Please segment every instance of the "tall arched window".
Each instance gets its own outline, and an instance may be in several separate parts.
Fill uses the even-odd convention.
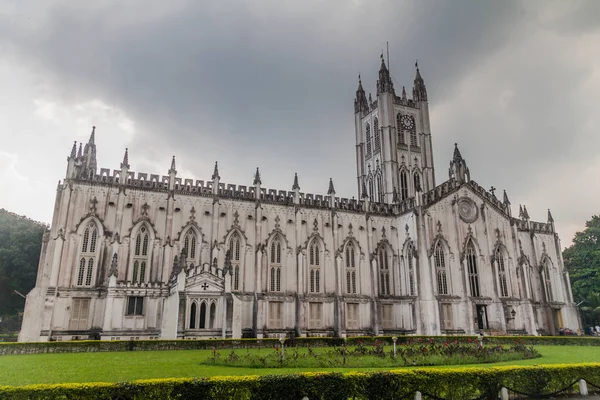
[[[447,274],[445,256],[444,250],[442,246],[442,243],[438,241],[436,245],[434,255],[437,281],[438,293],[440,295],[447,295],[448,293]]]
[[[94,268],[96,264],[96,253],[98,237],[98,232],[97,225],[91,220],[86,227],[83,236],[81,244],[78,270],[77,273],[77,286],[92,286],[93,282]]]
[[[543,263],[542,268],[542,280],[546,294],[546,301],[548,302],[552,302],[553,300],[552,286],[550,270],[550,266],[547,260],[546,259]]]
[[[312,293],[319,293],[321,288],[320,281],[321,277],[320,260],[320,247],[317,241],[313,239],[313,241],[309,247],[309,269],[310,291]]]
[[[414,248],[411,242],[407,248],[407,255],[409,290],[409,296],[416,296],[415,274],[414,261]]]
[[[186,256],[186,262],[188,266],[195,266],[199,264],[197,258],[197,235],[193,229],[189,229],[185,235],[184,240],[184,246],[183,251]]]
[[[401,120],[401,115],[399,112],[396,117],[396,123],[398,139],[398,143],[401,144],[406,144],[405,138],[404,131],[402,127]]]
[[[472,297],[480,297],[480,289],[478,275],[477,258],[475,248],[472,241],[470,241],[467,246],[465,255],[467,264],[467,268],[469,280],[470,291]]]
[[[378,119],[376,117],[374,120],[373,130],[374,142],[374,154],[376,154],[380,152],[381,146],[380,139],[380,135],[378,123]]]
[[[195,302],[192,302],[192,304],[190,308],[190,312],[189,327],[191,329],[195,329],[196,327],[196,320],[197,306]]]
[[[136,236],[135,243],[133,260],[132,281],[134,283],[142,283],[146,282],[146,278],[148,262],[149,248],[149,230],[144,224],[139,230]]]
[[[371,135],[370,126],[368,123],[366,126],[366,157],[369,158],[371,157]]]
[[[400,173],[400,178],[401,200],[406,200],[408,197],[408,180],[407,173],[404,169]]]
[[[209,317],[209,329],[214,329],[215,325],[216,311],[216,306],[214,302],[212,302],[210,306]]]
[[[353,294],[357,293],[356,284],[356,257],[354,244],[351,242],[349,242],[346,247],[345,257],[346,269],[346,285],[347,293]]]
[[[415,193],[419,190],[423,191],[422,190],[420,176],[418,172],[415,172],[413,178],[414,176],[414,185]]]
[[[239,290],[240,286],[240,263],[241,255],[240,251],[241,245],[241,240],[240,236],[238,232],[234,232],[231,236],[229,244],[229,248],[233,273],[233,290]]]
[[[508,291],[507,278],[506,274],[505,259],[500,247],[497,247],[495,254],[495,260],[497,264],[497,269],[500,294],[501,297],[509,297]]]
[[[377,181],[377,186],[378,202],[383,203],[384,201],[384,190],[382,182],[382,176],[381,172],[379,172],[376,177]]]
[[[411,122],[413,123],[409,124],[413,127],[410,130],[411,147],[412,146],[418,146],[418,139],[416,131],[416,126],[415,121],[413,116],[411,116]]]
[[[203,301],[202,301],[200,306],[199,325],[199,329],[205,329],[206,327],[206,303]]]
[[[373,176],[369,174],[368,181],[369,199],[370,201],[374,201],[374,187]]]
[[[378,258],[380,277],[380,295],[391,295],[390,286],[390,271],[389,264],[388,251],[385,246],[381,246],[378,252]]]
[[[275,292],[281,292],[281,242],[278,238],[271,241],[270,254],[269,274],[270,276],[270,291]]]

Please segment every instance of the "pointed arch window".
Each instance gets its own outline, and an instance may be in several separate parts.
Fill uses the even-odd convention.
[[[472,241],[470,241],[467,246],[465,255],[467,264],[467,270],[468,274],[470,291],[472,297],[481,297],[478,273],[477,258],[475,248]]]
[[[389,260],[388,254],[388,250],[385,246],[381,246],[378,252],[378,259],[380,278],[380,295],[391,295],[390,275]]]
[[[186,233],[184,237],[184,243],[183,252],[186,256],[186,262],[188,266],[198,265],[197,254],[198,241],[196,233],[193,229],[189,229]]]
[[[345,257],[346,271],[346,289],[347,293],[353,294],[357,293],[356,278],[357,271],[356,268],[356,252],[354,244],[351,242],[349,242],[346,247]]]
[[[270,251],[269,276],[270,280],[270,291],[275,292],[281,292],[281,271],[282,267],[281,260],[281,241],[278,237],[271,242]]]
[[[209,317],[209,329],[214,329],[215,325],[216,311],[216,306],[214,302],[212,302],[210,306]]]
[[[202,301],[200,306],[199,321],[199,329],[205,329],[206,327],[206,311],[207,306],[205,301]]]
[[[413,116],[410,116],[411,120],[411,124],[409,124],[413,127],[410,130],[410,132],[411,146],[415,146],[418,147],[418,137],[416,131],[416,126],[415,121]]]
[[[378,120],[379,119],[375,118],[373,124],[374,147],[374,154],[378,154],[379,153],[381,149],[380,136],[381,136],[379,130]]]
[[[195,302],[192,302],[192,304],[190,308],[190,312],[189,327],[191,329],[196,329],[196,320],[197,306]]]
[[[405,170],[401,170],[400,175],[400,186],[401,192],[400,190],[401,198],[402,200],[406,200],[408,197],[408,178],[407,173]]]
[[[317,241],[313,240],[309,247],[309,270],[310,292],[313,293],[317,293],[321,292],[321,287],[320,283],[321,279],[320,256],[320,247]]]
[[[398,143],[401,144],[406,144],[404,132],[402,127],[401,120],[402,115],[399,112],[396,116],[396,126],[398,138]]]
[[[500,292],[500,297],[507,297],[509,296],[508,292],[508,288],[507,281],[505,260],[504,255],[500,247],[497,247],[495,254],[495,258],[497,266],[498,280]]]
[[[438,293],[440,295],[447,295],[448,293],[447,272],[445,255],[442,243],[438,241],[436,245],[434,254]]]
[[[145,224],[138,231],[135,241],[133,260],[133,265],[131,277],[131,282],[139,284],[147,282],[147,271],[149,263],[149,249],[150,235],[149,230]],[[185,252],[189,251],[189,247],[184,248]],[[187,245],[189,246],[189,240]]]
[[[78,264],[76,286],[85,286],[89,287],[94,285],[94,275],[97,258],[98,229],[96,223],[92,221],[90,221],[85,228],[81,242],[80,255]]]
[[[233,290],[240,290],[240,279],[241,257],[241,238],[238,232],[234,232],[231,236],[229,243],[229,250],[231,259],[231,263],[233,271]]]
[[[546,294],[546,301],[551,303],[554,299],[553,298],[552,286],[549,261],[545,260],[543,263],[542,272],[542,279],[544,287]]]
[[[411,242],[407,248],[407,256],[408,272],[409,294],[411,296],[416,296],[415,272],[414,248]]]
[[[418,172],[414,172],[413,181],[414,185],[415,193],[419,190],[421,190],[422,192],[421,181],[420,176]]]
[[[370,126],[368,123],[366,126],[366,158],[370,158],[371,156],[371,133]]]
[[[384,190],[382,182],[382,175],[380,171],[377,175],[376,180],[377,178],[377,185],[378,201],[381,203],[385,202],[384,201]]]

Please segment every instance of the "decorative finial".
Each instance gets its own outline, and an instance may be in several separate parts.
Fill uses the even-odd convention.
[[[89,141],[90,144],[94,144],[95,140],[95,131],[96,127],[94,126],[93,125],[92,130]]]
[[[553,217],[551,213],[550,209],[548,209],[548,223],[553,223],[554,221]]]
[[[178,172],[176,170],[176,164],[175,157],[173,154],[171,166],[169,172],[170,173],[174,172],[174,173]]]

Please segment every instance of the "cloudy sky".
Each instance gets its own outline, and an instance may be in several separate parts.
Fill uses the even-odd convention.
[[[51,220],[56,184],[64,177],[67,156],[74,140],[87,140],[93,124],[97,126],[98,166],[117,169],[126,146],[133,171],[167,174],[171,156],[175,154],[180,177],[209,180],[214,162],[218,159],[222,182],[250,185],[256,165],[261,168],[263,187],[290,190],[294,172],[298,172],[302,191],[325,194],[331,176],[341,197],[356,196],[353,112],[353,99],[360,71],[366,90],[374,92],[380,54],[389,40],[391,70],[397,87],[412,87],[416,58],[428,88],[437,182],[444,181],[455,141],[470,166],[472,178],[485,187],[506,188],[516,214],[519,204],[526,204],[533,220],[545,221],[548,207],[552,210],[564,246],[569,244],[574,233],[599,209],[600,137],[600,1],[500,1],[258,0],[196,1],[172,0],[87,1],[59,0],[5,0],[0,3],[0,207],[46,222]]]

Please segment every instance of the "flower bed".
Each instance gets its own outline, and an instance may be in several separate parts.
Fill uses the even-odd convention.
[[[366,344],[359,340],[355,345],[346,345],[331,347],[319,347],[277,346],[271,349],[253,349],[224,351],[213,349],[212,356],[204,360],[203,364],[252,368],[270,368],[343,367],[351,368],[449,365],[472,364],[519,360],[540,357],[539,353],[531,346],[527,346],[521,341],[515,341],[510,345],[488,345],[482,346],[474,339],[464,343],[457,340],[441,342],[430,339],[408,341],[393,347],[385,346],[383,341],[370,342]]]

